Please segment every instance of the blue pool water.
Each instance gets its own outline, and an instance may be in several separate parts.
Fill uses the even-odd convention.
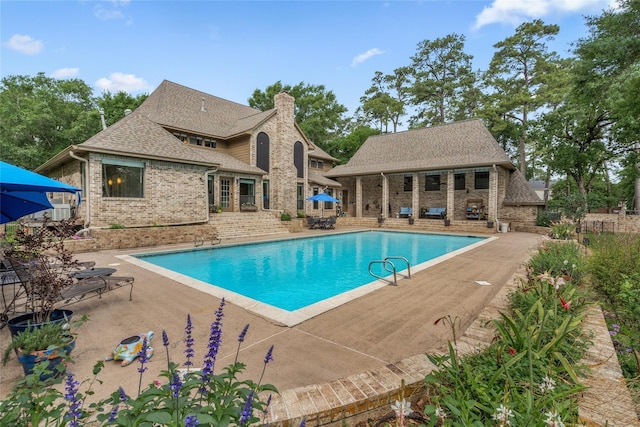
[[[369,262],[391,256],[401,256],[407,258],[412,267],[484,239],[480,237],[437,235],[414,233],[368,231],[240,245],[155,254],[140,254],[135,257],[147,262],[217,286],[287,311],[293,311],[367,284],[375,280],[368,272]],[[378,263],[372,271],[380,276],[390,275]],[[406,268],[406,263],[393,261],[399,271]]]

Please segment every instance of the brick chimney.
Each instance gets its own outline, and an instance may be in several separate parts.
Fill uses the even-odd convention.
[[[299,139],[295,128],[294,111],[295,99],[286,92],[280,92],[274,96],[274,105],[277,111],[276,120],[276,136],[277,140],[271,145],[273,150],[272,158],[274,162],[271,166],[270,171],[272,186],[272,190],[271,207],[292,213],[296,213],[296,189],[297,175],[293,160],[293,151],[294,143]]]

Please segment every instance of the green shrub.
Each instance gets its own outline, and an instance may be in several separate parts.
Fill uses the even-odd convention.
[[[552,222],[550,226],[550,237],[554,239],[567,240],[573,239],[575,237],[576,225],[572,222],[566,219],[561,220],[556,222]]]
[[[115,224],[110,224],[109,228],[112,229],[124,229],[125,227],[125,226],[120,224],[114,223]]]
[[[458,356],[455,339],[449,346],[449,353],[444,355],[427,355],[437,368],[425,380],[431,391],[431,402],[425,406],[425,413],[430,419],[428,426],[442,425],[461,426],[505,425],[573,425],[578,419],[577,394],[585,388],[578,379],[586,369],[579,363],[590,343],[582,328],[586,304],[576,286],[584,275],[584,257],[579,246],[572,242],[547,242],[531,259],[528,265],[528,276],[510,295],[510,309],[494,322],[497,332],[492,344],[481,351],[463,356]]]
[[[574,283],[579,284],[586,273],[586,264],[585,253],[581,246],[574,242],[545,242],[531,258],[527,264],[530,275],[548,274],[554,276],[569,276]]]
[[[548,211],[544,211],[540,210],[542,211],[538,211],[536,218],[536,225],[538,226],[545,227],[549,227],[553,221],[551,216],[549,212]]]
[[[625,277],[631,277],[640,272],[640,235],[624,234],[602,234],[593,237],[591,248],[594,254],[589,259],[589,271],[594,289],[612,302],[616,302],[622,283],[626,280]]]
[[[448,425],[472,426],[495,425],[542,425],[550,419],[574,423],[578,417],[577,394],[586,388],[577,380],[584,370],[579,363],[589,343],[581,331],[583,313],[582,306],[564,298],[575,298],[575,287],[567,282],[556,288],[557,281],[539,279],[516,291],[515,295],[533,295],[521,309],[514,308],[512,315],[501,313],[501,319],[494,321],[498,332],[493,343],[480,352],[462,356],[458,355],[454,344],[449,344],[449,353],[443,356],[427,355],[437,368],[424,380],[435,392],[425,410],[435,426],[435,421],[447,418]],[[540,287],[540,292],[532,292],[533,287]]]
[[[281,215],[281,221],[291,221],[292,219],[292,215],[287,212],[283,212]]]
[[[306,216],[305,212],[303,211],[297,211],[297,217],[300,218],[305,218]]]

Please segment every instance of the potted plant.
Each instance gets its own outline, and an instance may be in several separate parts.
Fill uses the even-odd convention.
[[[243,211],[257,211],[257,206],[253,203],[248,202],[246,203],[242,203],[240,207],[240,210]]]
[[[410,214],[408,217],[408,223],[411,225],[415,224],[414,223],[414,219],[412,215]]]
[[[70,274],[80,268],[79,262],[74,258],[73,253],[64,246],[64,240],[74,234],[74,225],[70,219],[53,224],[46,215],[41,227],[29,227],[23,222],[16,231],[13,240],[4,248],[5,256],[10,262],[25,287],[27,294],[26,303],[26,313],[8,320],[8,325],[12,334],[25,330],[27,326],[35,326],[51,321],[60,321],[69,318],[73,313],[69,310],[62,311],[56,310],[55,305],[62,299],[62,295],[65,289],[74,284],[75,280]]]
[[[445,217],[444,220],[444,226],[448,226],[447,227],[451,225],[451,220],[447,217]]]
[[[494,227],[494,223],[493,219],[490,218],[487,222],[486,225],[487,228],[492,228]]]
[[[60,364],[63,360],[68,359],[71,352],[75,347],[77,335],[72,332],[72,327],[77,329],[86,319],[85,315],[79,320],[72,322],[50,322],[37,327],[30,327],[18,333],[13,337],[4,351],[2,361],[3,366],[11,359],[11,353],[15,352],[19,361],[22,365],[25,375],[29,375],[35,371],[40,372],[40,381],[64,372],[64,364]]]

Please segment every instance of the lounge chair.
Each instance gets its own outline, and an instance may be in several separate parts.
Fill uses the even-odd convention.
[[[87,297],[97,296],[101,298],[102,294],[114,289],[128,285],[130,288],[129,300],[132,300],[132,294],[134,278],[130,276],[113,276],[115,269],[108,269],[94,268],[95,263],[90,262],[83,265],[91,265],[91,267],[86,269],[79,269],[69,272],[60,271],[59,274],[66,274],[71,277],[72,284],[61,290],[58,301],[62,305],[68,305],[79,301]],[[29,299],[38,298],[35,294],[31,284],[32,268],[30,265],[15,258],[9,258],[9,261],[16,275],[20,280],[22,291],[26,298],[25,305]],[[50,266],[55,268],[55,265]]]

